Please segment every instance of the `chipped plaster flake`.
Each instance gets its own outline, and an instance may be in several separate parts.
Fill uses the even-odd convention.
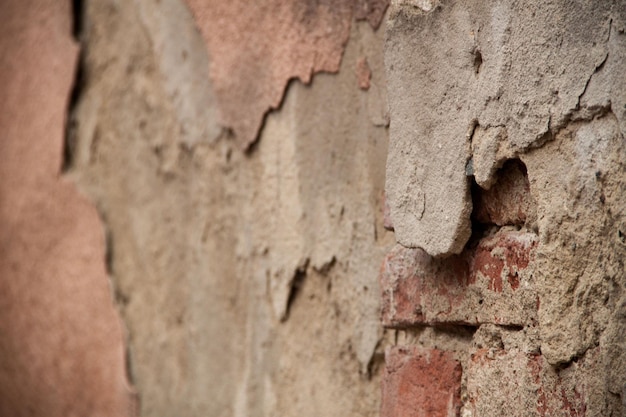
[[[488,127],[476,126],[473,133],[471,145],[472,151],[473,173],[476,183],[484,189],[489,189],[497,179],[495,175],[496,171],[500,168],[503,162],[515,155],[507,141],[507,132],[505,127],[498,126]]]
[[[433,256],[461,252],[470,233],[471,204],[465,166],[469,156],[469,142],[466,138],[468,128],[460,123],[450,123],[450,113],[462,119],[467,117],[467,110],[457,104],[455,99],[448,101],[446,96],[457,89],[468,90],[466,79],[472,76],[473,67],[464,65],[463,60],[449,54],[450,50],[446,45],[455,44],[460,48],[472,49],[465,35],[471,28],[464,19],[453,19],[443,35],[427,46],[423,41],[431,30],[445,29],[430,27],[431,19],[422,19],[411,11],[396,14],[388,24],[385,58],[388,76],[388,89],[391,119],[386,188],[392,221],[398,242],[407,247],[421,247]],[[440,111],[438,107],[442,101],[447,105],[446,111]],[[458,82],[454,85],[447,82],[456,78]]]
[[[558,129],[579,110],[579,97],[584,92],[589,79],[603,64],[607,54],[611,17],[611,2],[599,4],[589,3],[575,9],[564,2],[554,1],[520,5],[512,1],[487,5],[480,1],[450,2],[425,14],[417,9],[414,1],[392,2],[386,38],[385,60],[388,82],[391,121],[386,190],[397,241],[408,247],[421,247],[433,256],[443,256],[460,252],[469,237],[471,202],[465,170],[468,160],[472,160],[477,182],[485,188],[490,187],[495,172],[504,161],[544,142],[550,129]]]

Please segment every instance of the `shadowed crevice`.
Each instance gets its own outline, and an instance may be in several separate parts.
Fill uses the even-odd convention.
[[[297,298],[304,283],[304,281],[307,275],[307,271],[309,260],[307,259],[305,263],[301,266],[297,268],[294,274],[291,284],[284,316],[281,321],[286,321],[289,317],[290,311],[293,304]]]

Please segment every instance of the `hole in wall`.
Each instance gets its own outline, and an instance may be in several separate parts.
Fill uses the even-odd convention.
[[[505,162],[496,174],[497,179],[490,189],[486,190],[482,188],[472,179],[472,185],[471,189],[474,208],[472,214],[473,226],[478,227],[489,225],[503,226],[507,225],[522,226],[534,221],[536,217],[536,204],[530,193],[530,186],[526,165],[519,159],[510,159]]]

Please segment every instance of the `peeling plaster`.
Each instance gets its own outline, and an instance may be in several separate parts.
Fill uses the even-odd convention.
[[[343,0],[301,1],[267,0],[259,2],[251,2],[244,0],[223,1],[185,0],[192,11],[207,46],[210,58],[210,73],[221,113],[221,123],[234,133],[235,139],[241,148],[247,148],[256,140],[267,113],[281,105],[285,88],[292,78],[309,84],[314,73],[323,72],[337,72],[350,32],[353,17],[362,20],[367,19],[373,28],[377,28],[387,7],[387,0]]]
[[[421,247],[434,256],[444,256],[462,251],[469,236],[471,206],[465,169],[468,161],[472,161],[472,171],[479,185],[488,189],[494,180],[493,175],[505,160],[545,143],[562,126],[578,114],[582,114],[579,103],[586,90],[591,75],[603,68],[609,50],[613,2],[587,3],[575,8],[562,1],[521,5],[510,1],[487,6],[484,2],[460,2],[450,1],[434,7],[427,13],[407,2],[392,3],[385,52],[391,113],[390,142],[386,186],[391,216],[399,243],[408,247]]]

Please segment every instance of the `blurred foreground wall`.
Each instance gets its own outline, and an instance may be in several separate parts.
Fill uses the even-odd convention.
[[[622,0],[514,2],[410,0],[266,0],[261,2],[196,0],[109,0],[91,1],[3,0],[0,30],[0,280],[0,415],[13,416],[425,416],[622,416],[626,414],[626,82],[626,4]]]

